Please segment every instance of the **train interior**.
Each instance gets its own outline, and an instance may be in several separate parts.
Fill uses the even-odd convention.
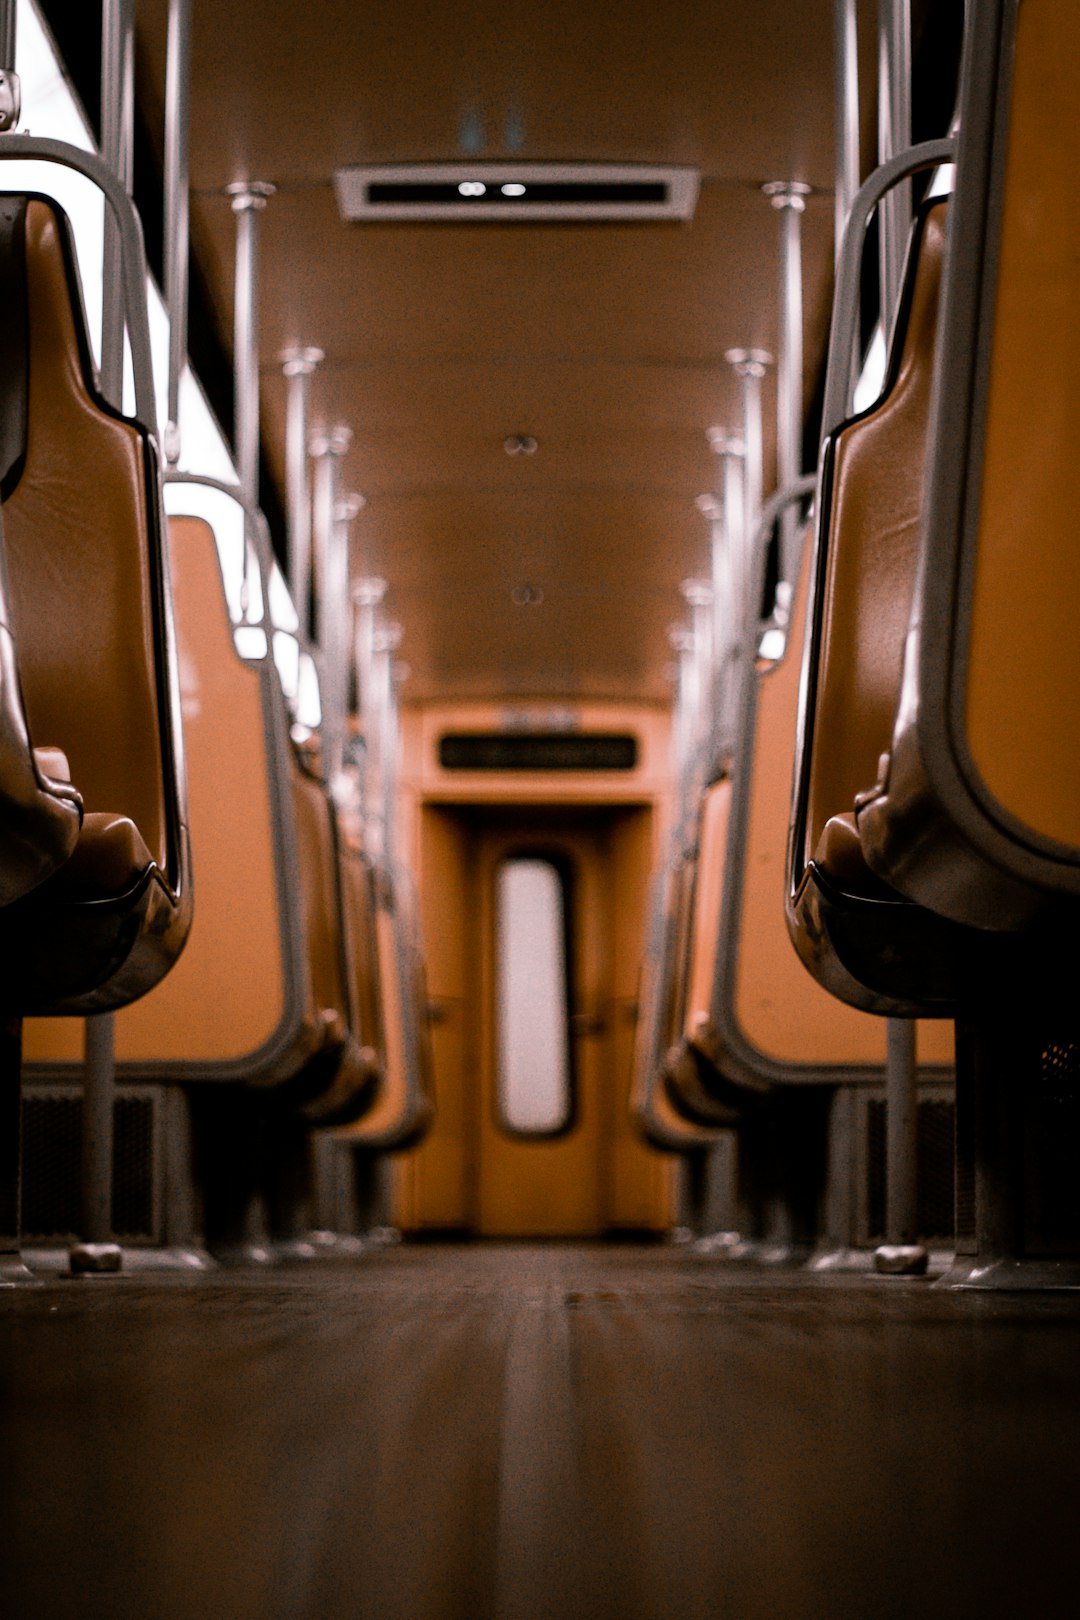
[[[1080,665],[1072,478],[1080,417],[1077,214],[1080,13],[1066,0],[699,0],[688,6],[243,0],[0,0],[0,1502],[0,1612],[17,1620],[670,1620],[1052,1620],[1077,1612],[1080,1461]]]

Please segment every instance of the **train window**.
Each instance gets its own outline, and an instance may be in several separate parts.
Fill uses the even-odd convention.
[[[262,578],[254,548],[245,539],[243,508],[230,494],[213,486],[191,482],[167,482],[165,486],[165,504],[168,514],[203,518],[214,532],[229,616],[234,626],[249,629],[261,625],[264,615]],[[252,637],[242,638],[238,628],[237,637],[238,649],[243,657],[263,657],[266,651],[265,635],[260,628],[261,643]]]
[[[571,1122],[573,1106],[569,1028],[569,986],[567,948],[567,910],[564,877],[552,860],[530,856],[506,859],[498,869],[496,903],[496,1044],[498,1112],[504,1127],[517,1134],[550,1135],[565,1129]]]
[[[102,302],[104,205],[94,183],[57,163],[29,160],[5,162],[0,179],[1,188],[8,192],[31,191],[55,198],[69,218],[73,231],[90,342],[95,361],[99,362]],[[95,142],[36,10],[29,0],[20,0],[17,17],[17,70],[21,78],[24,119],[19,128],[64,141],[84,151],[96,151]],[[227,446],[196,377],[186,367],[180,381],[181,468],[233,482],[237,476]],[[166,421],[166,389],[169,324],[160,293],[151,280],[148,284],[148,309],[159,422]],[[134,391],[129,353],[125,363],[124,411],[134,413]]]
[[[273,626],[278,629],[296,633],[300,626],[299,616],[293,602],[286,582],[277,561],[273,559],[271,563],[268,583],[269,615]]]

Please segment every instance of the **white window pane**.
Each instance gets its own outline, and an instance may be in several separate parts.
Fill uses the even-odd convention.
[[[568,1124],[571,1111],[571,1096],[563,883],[553,863],[542,859],[520,858],[505,861],[498,872],[496,907],[496,997],[498,1088],[501,1118],[512,1131],[547,1134]]]

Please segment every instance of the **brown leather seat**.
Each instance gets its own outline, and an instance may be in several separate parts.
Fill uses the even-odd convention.
[[[373,1041],[357,1039],[341,970],[332,815],[322,784],[308,773],[290,742],[288,715],[272,657],[245,659],[238,653],[214,530],[203,517],[173,516],[168,523],[181,671],[193,849],[200,876],[199,903],[185,952],[171,974],[149,994],[118,1013],[114,1029],[118,1072],[124,1080],[230,1081],[286,1090],[309,1118],[341,1119],[365,1104],[374,1079]],[[103,827],[94,848],[88,838],[106,818],[90,816],[76,853],[52,881],[56,886],[100,881],[109,855],[120,879],[122,861],[135,859],[131,822]],[[36,1022],[27,1043],[31,1069],[62,1077],[77,1059],[62,1020]]]
[[[940,199],[923,208],[916,222],[885,392],[873,409],[843,425],[827,443],[823,460],[807,689],[789,865],[788,915],[792,939],[811,972],[827,989],[853,1006],[883,1014],[952,1013],[963,932],[907,900],[873,873],[863,857],[854,820],[858,804],[877,780],[881,757],[888,751],[899,704],[903,655],[915,585],[948,202]]]
[[[709,923],[699,897],[701,869],[701,829],[692,847],[679,850],[660,876],[659,913],[654,922],[654,944],[643,965],[632,1096],[633,1113],[650,1144],[672,1151],[693,1152],[716,1142],[720,1126],[734,1121],[735,1111],[720,1120],[715,1108],[704,1120],[699,1102],[701,1086],[680,1042],[688,1001],[692,999],[692,962],[695,944],[707,955]],[[725,780],[709,789],[710,825],[715,833],[726,818],[730,786]],[[718,900],[723,867],[711,874],[709,885]]]
[[[708,958],[714,975],[705,999],[704,986],[689,1006],[683,1041],[669,1068],[669,1088],[679,1105],[699,1120],[728,1118],[732,1097],[740,1090],[745,1100],[772,1087],[878,1081],[885,1061],[885,1032],[880,1020],[836,1001],[807,971],[791,945],[784,916],[785,864],[789,833],[789,795],[797,732],[800,671],[811,559],[806,545],[792,594],[786,651],[780,660],[766,665],[754,662],[744,695],[740,744],[733,766],[724,855],[726,866],[718,898],[715,942]],[[919,1024],[920,1062],[925,1066],[949,1066],[952,1061],[952,1028],[936,1020]]]
[[[422,1136],[432,1114],[430,1063],[422,956],[393,874],[372,867],[357,844],[344,852],[343,871],[359,1028],[373,1031],[379,1054],[379,1080],[370,1105],[358,1119],[342,1131],[343,1138],[357,1146],[396,1152],[415,1144]]]
[[[1075,210],[1060,205],[1076,170],[1075,102],[1080,25],[1076,8],[1040,2],[1008,14],[999,98],[989,101],[990,68],[969,90],[973,151],[982,141],[1008,151],[1008,160],[987,179],[958,170],[957,237],[950,254],[938,419],[941,429],[930,464],[926,553],[905,661],[905,699],[885,748],[889,754],[859,815],[860,836],[874,869],[918,902],[956,920],[992,932],[1049,928],[1075,940],[1080,881],[1080,643],[1075,629],[1080,591],[1080,550],[1076,543],[1076,422],[1080,406],[1080,338],[1075,318],[1080,248]]]
[[[12,635],[29,737],[69,760],[71,785],[49,788],[70,821],[79,795],[88,813],[69,882],[56,876],[0,910],[0,993],[12,1011],[72,1013],[120,1006],[148,990],[170,969],[186,937],[191,906],[170,607],[154,445],[141,425],[114,412],[97,394],[67,219],[44,199],[9,196],[0,199],[0,268],[4,327],[21,333],[21,371],[4,383],[7,416],[13,389],[23,395],[22,441],[4,482],[2,519]]]
[[[0,522],[0,905],[5,905],[33,889],[70,856],[79,834],[82,811],[81,797],[70,781],[70,766],[60,750],[31,745],[20,685],[15,646],[8,621],[3,562],[3,530]]]

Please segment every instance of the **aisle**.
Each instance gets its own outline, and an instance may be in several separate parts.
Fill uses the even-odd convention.
[[[574,1620],[813,1620],[1072,1615],[1080,1562],[1074,1523],[1080,1462],[1080,1302],[947,1296],[917,1283],[745,1275],[675,1250],[561,1246],[423,1247],[381,1251],[352,1264],[197,1278],[62,1282],[0,1297],[1,1614],[28,1620]]]

